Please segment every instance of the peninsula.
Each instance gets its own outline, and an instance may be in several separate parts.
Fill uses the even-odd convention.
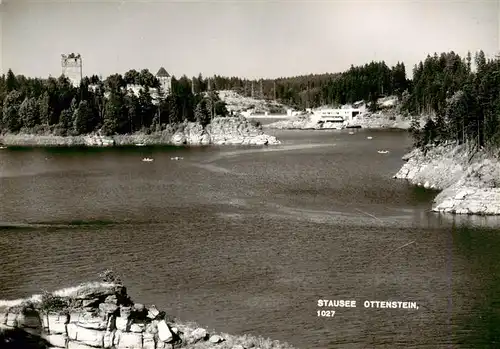
[[[500,121],[498,114],[500,103],[500,57],[487,60],[483,52],[479,51],[475,57],[476,72],[471,69],[471,54],[464,60],[454,53],[429,56],[414,69],[413,93],[407,98],[409,110],[416,114],[425,111],[429,113],[422,128],[415,118],[411,130],[414,141],[414,149],[402,158],[407,162],[394,177],[408,180],[415,184],[431,189],[441,190],[433,202],[432,210],[438,212],[448,212],[459,214],[500,215]]]
[[[210,86],[210,79],[196,78],[189,80],[184,76],[178,80],[161,68],[155,76],[146,69],[140,71],[130,70],[125,75],[115,74],[103,80],[95,75],[76,81],[62,75],[58,78],[34,79],[15,75],[11,70],[0,78],[0,145],[7,146],[104,146],[141,144],[148,145],[170,144],[177,145],[204,145],[215,144],[268,145],[281,144],[275,137],[264,134],[261,127],[227,110],[226,105]]]

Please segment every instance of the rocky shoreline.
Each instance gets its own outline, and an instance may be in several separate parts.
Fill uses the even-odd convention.
[[[392,113],[388,114],[382,113],[375,114],[367,114],[359,116],[354,120],[346,125],[351,126],[360,126],[361,128],[372,129],[397,129],[406,130],[410,129],[411,125],[411,119],[408,117],[406,118],[401,115]]]
[[[500,215],[500,160],[482,150],[472,154],[465,145],[448,144],[429,148],[426,153],[419,149],[415,149],[403,157],[406,162],[394,177],[407,180],[416,185],[431,189],[441,190],[434,200],[431,211],[438,212],[446,212],[458,214]]]
[[[127,294],[127,290],[121,283],[109,282],[90,282],[75,287],[13,301],[0,301],[0,347],[5,349],[16,348],[32,349],[51,348],[84,349],[106,348],[125,349],[158,349],[180,347],[191,348],[206,348],[234,349],[261,348],[294,349],[290,345],[248,335],[236,336],[225,334],[208,333],[206,329],[190,324],[184,324],[176,321],[163,311],[159,311],[154,305],[148,306],[133,302]]]
[[[315,121],[311,120],[310,116],[306,115],[300,115],[302,116],[295,117],[289,118],[291,119],[282,120],[265,125],[264,127],[270,129],[281,129],[279,130],[288,129],[295,129],[308,130],[312,129],[316,130],[325,129],[337,129],[340,127],[336,124],[327,123],[323,124],[319,124]]]
[[[386,114],[368,114],[359,116],[354,120],[350,122],[346,122],[344,126],[371,129],[381,129],[385,128],[400,129],[406,130],[410,128],[411,124],[411,120],[408,118],[404,118],[399,115],[395,116]],[[309,115],[303,115],[291,118],[287,120],[278,121],[264,126],[267,128],[272,129],[304,129],[302,130],[311,129],[317,130],[326,129],[339,129],[339,125],[335,123],[329,123],[319,124],[315,121],[313,121]]]
[[[276,137],[265,134],[261,128],[254,125],[243,117],[216,117],[204,129],[200,123],[188,122],[178,125],[168,125],[164,131],[150,134],[138,133],[139,134],[104,136],[96,134],[76,136],[38,135],[28,134],[14,134],[0,135],[0,144],[7,146],[84,146],[93,147],[124,146],[140,144],[149,145],[277,145],[281,143]]]

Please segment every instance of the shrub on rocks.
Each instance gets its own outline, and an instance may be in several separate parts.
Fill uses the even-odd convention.
[[[46,291],[45,290],[42,294],[40,306],[40,310],[45,313],[63,313],[67,311],[71,303],[66,299],[60,296],[53,295],[53,294]]]

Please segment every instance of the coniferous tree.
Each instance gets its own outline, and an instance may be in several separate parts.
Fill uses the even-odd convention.
[[[73,127],[74,133],[78,135],[87,133],[91,131],[92,121],[92,110],[86,100],[82,100],[74,112],[73,119]]]
[[[73,115],[74,111],[69,108],[61,111],[59,119],[60,119],[59,123],[57,128],[62,136],[70,135],[69,134],[70,130],[71,131],[73,119]]]
[[[138,97],[134,93],[129,93],[124,97],[125,108],[125,112],[128,118],[128,129],[125,131],[128,133],[132,133],[140,129],[141,125],[138,121],[138,116],[140,112],[140,106]]]
[[[47,91],[44,92],[44,93],[39,96],[37,100],[39,119],[41,124],[49,126],[51,119],[50,99],[49,95]]]
[[[169,121],[174,124],[181,122],[181,114],[179,108],[179,98],[180,97],[173,95],[167,97],[166,102],[166,108]]]
[[[8,93],[16,89],[18,84],[17,85],[17,81],[16,77],[11,69],[9,69],[7,73],[6,80],[6,92]]]
[[[40,124],[39,112],[37,102],[37,100],[33,97],[30,98],[26,97],[20,106],[18,111],[19,115],[20,122],[25,128],[31,129]]]
[[[196,122],[198,122],[204,127],[210,123],[210,115],[209,111],[207,107],[207,101],[206,99],[202,99],[198,104],[194,113]]]
[[[138,103],[139,101],[139,115],[141,127],[149,128],[151,126],[154,115],[154,106],[152,102],[152,98],[149,92],[149,88],[147,86],[139,92]]]
[[[119,123],[124,110],[123,97],[121,93],[117,92],[111,92],[109,98],[106,102],[105,107],[103,124],[102,129],[103,134],[108,136],[116,133],[119,129]]]
[[[28,78],[21,75],[15,76],[12,70],[0,78],[0,124],[3,132],[15,132],[28,130],[38,131],[41,124],[47,132],[53,131],[63,134],[95,132],[102,128],[107,133],[121,133],[139,131],[143,125],[147,131],[153,124],[157,130],[160,123],[177,123],[185,121],[203,120],[201,110],[205,107],[210,116],[227,114],[227,109],[216,93],[206,93],[209,80],[212,90],[231,89],[250,96],[253,84],[255,96],[262,94],[262,99],[275,100],[300,109],[328,104],[333,106],[363,100],[369,102],[375,107],[377,98],[395,94],[402,100],[401,111],[410,116],[431,119],[422,132],[414,132],[421,147],[427,142],[454,141],[491,149],[500,146],[500,128],[498,115],[500,111],[500,58],[487,59],[483,51],[478,51],[473,58],[470,51],[464,59],[452,51],[430,54],[414,66],[412,80],[407,79],[404,64],[400,62],[389,68],[385,62],[371,62],[364,65],[352,66],[344,73],[307,75],[275,79],[252,80],[216,75],[207,80],[201,74],[192,79],[172,77],[172,94],[154,104],[148,90],[155,87],[157,80],[147,69],[127,71],[124,75],[114,74],[104,80],[96,75],[82,79],[79,87],[75,88],[66,77],[39,79]],[[131,83],[144,85],[144,89],[138,96],[126,95],[124,87]],[[415,131],[420,120],[414,118]],[[471,70],[472,59],[477,69]]]
[[[3,110],[2,114],[3,120],[2,124],[5,129],[10,132],[15,132],[19,131],[22,126],[18,115],[20,106],[22,102],[22,94],[18,91],[12,89],[6,97],[3,106]]]

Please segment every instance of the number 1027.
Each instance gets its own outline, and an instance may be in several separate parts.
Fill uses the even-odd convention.
[[[318,310],[317,312],[317,316],[320,317],[334,317],[335,313],[335,311],[331,310]]]

